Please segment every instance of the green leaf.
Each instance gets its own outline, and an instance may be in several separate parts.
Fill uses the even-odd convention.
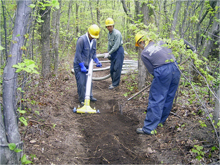
[[[200,156],[195,157],[200,161],[200,159],[203,157],[199,155]]]
[[[24,117],[20,117],[19,119],[26,127],[28,125],[27,121]]]
[[[24,110],[20,110],[18,109],[17,111],[22,114],[25,114],[27,112]]]
[[[0,51],[4,49],[6,49],[0,45]]]
[[[21,159],[22,164],[27,161],[26,156],[26,154],[24,154]]]
[[[218,150],[218,148],[214,146],[212,147],[212,151]]]
[[[32,71],[34,72],[32,73],[39,74],[39,72],[35,70]]]
[[[23,150],[16,148],[13,150],[17,153],[21,152]]]
[[[39,115],[39,111],[35,111],[36,114]]]
[[[40,17],[39,19],[38,17],[37,22],[40,23],[44,22]]]
[[[36,5],[33,4],[29,5],[29,7],[33,9],[35,6]]]
[[[34,163],[32,161],[28,160],[27,160],[22,164],[29,164]]]
[[[15,143],[9,143],[8,145],[10,150],[14,150],[16,147]]]
[[[199,151],[203,149],[203,147],[202,146],[198,146],[196,147]]]
[[[17,68],[16,73],[20,73],[18,72],[22,71],[22,69],[18,69]]]
[[[19,88],[16,89],[21,92],[26,92],[22,90],[23,89],[19,87]]]
[[[52,0],[51,5],[52,3],[52,7],[54,7],[58,9],[59,9],[59,4],[58,0]]]
[[[195,149],[192,149],[193,154],[194,153],[197,153],[198,155],[199,151]]]

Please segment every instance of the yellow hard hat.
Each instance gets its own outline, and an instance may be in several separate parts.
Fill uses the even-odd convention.
[[[95,24],[91,25],[88,29],[88,31],[92,38],[99,38],[99,36],[100,28]]]
[[[138,42],[141,42],[139,41],[143,38],[144,34],[140,32],[136,34],[135,37],[135,46],[138,47],[139,47]]]
[[[150,43],[148,42],[152,40],[145,35],[147,35],[145,31],[142,31],[138,32],[135,36],[135,46],[138,47],[139,47],[138,43],[141,41],[145,40],[145,46],[146,46]]]
[[[113,26],[114,24],[114,22],[112,18],[107,18],[105,22],[105,26]]]

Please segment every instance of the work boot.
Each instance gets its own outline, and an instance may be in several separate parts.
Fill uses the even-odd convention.
[[[92,96],[91,98],[90,96],[90,101],[93,101],[94,102],[98,100]]]
[[[142,128],[137,128],[136,131],[136,133],[140,134],[144,134],[151,135],[149,134],[144,132]]]
[[[111,84],[109,87],[109,89],[114,89],[116,87]]]

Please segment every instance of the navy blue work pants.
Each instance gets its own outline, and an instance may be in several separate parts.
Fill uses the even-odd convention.
[[[79,98],[79,102],[84,102],[86,91],[87,74],[88,73],[85,73],[81,72],[81,70],[79,66],[76,66],[79,64],[74,64],[74,68],[75,76],[77,83],[77,90]],[[92,85],[94,84],[91,84],[90,98],[91,97],[93,96],[92,91]]]
[[[151,85],[149,96],[149,100],[148,104],[146,117],[144,122],[143,131],[148,134],[152,133],[150,132],[154,130],[155,130],[159,123],[165,124],[164,123],[168,117],[172,108],[173,102],[175,95],[176,91],[177,91],[180,78],[181,75],[176,63],[170,63],[165,65],[164,65],[154,69],[154,78]]]
[[[116,87],[117,86],[119,85],[120,81],[121,73],[123,64],[124,56],[124,50],[122,46],[120,46],[115,52],[111,54],[111,60],[110,73],[112,81],[112,85]]]

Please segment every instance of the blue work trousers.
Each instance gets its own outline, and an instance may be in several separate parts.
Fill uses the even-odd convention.
[[[74,64],[74,68],[75,76],[77,83],[77,90],[79,98],[79,102],[84,102],[86,92],[86,88],[87,76],[88,78],[87,73],[83,73],[78,65],[79,64]],[[92,84],[91,82],[91,86],[90,97],[92,97],[93,96],[92,91],[93,82]],[[87,67],[86,69],[88,69]]]
[[[150,132],[154,130],[155,130],[159,123],[165,124],[164,123],[168,117],[172,108],[173,102],[175,95],[176,91],[177,91],[180,78],[181,74],[177,67],[177,63],[170,63],[165,65],[164,65],[154,69],[154,78],[151,85],[149,96],[149,100],[148,104],[146,117],[144,122],[143,131],[148,134],[152,133]]]
[[[111,54],[111,61],[110,72],[112,81],[112,85],[116,87],[117,86],[119,85],[120,81],[121,73],[123,64],[124,56],[124,50],[122,46],[120,46],[115,52]]]

